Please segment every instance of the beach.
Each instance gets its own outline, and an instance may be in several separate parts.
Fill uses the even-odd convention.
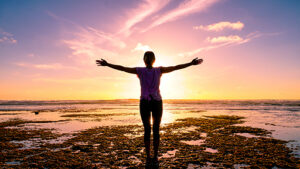
[[[139,113],[139,100],[113,100],[41,101],[0,101],[0,131],[1,139],[0,168],[143,168],[145,160],[143,137],[143,128]],[[296,100],[241,100],[237,101],[231,100],[165,100],[160,132],[161,138],[159,157],[159,168],[249,168],[253,167],[268,168],[299,168],[300,148],[300,101]]]

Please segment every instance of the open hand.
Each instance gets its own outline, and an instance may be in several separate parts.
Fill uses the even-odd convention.
[[[99,66],[107,66],[108,64],[106,60],[102,59],[100,60],[96,60],[96,64]]]
[[[203,61],[203,59],[198,59],[198,57],[194,59],[193,59],[191,63],[193,64],[191,65],[197,65],[202,63]]]

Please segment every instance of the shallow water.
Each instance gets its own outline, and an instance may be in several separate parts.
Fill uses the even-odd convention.
[[[59,133],[71,133],[88,129],[94,127],[100,126],[123,125],[135,124],[142,125],[139,113],[139,104],[138,100],[121,100],[103,101],[98,101],[0,101],[0,122],[16,118],[35,121],[47,121],[47,123],[28,123],[21,127],[32,128],[54,128]],[[299,157],[300,153],[299,149],[300,145],[300,101],[289,101],[281,100],[277,101],[267,100],[243,101],[202,101],[180,100],[166,100],[164,103],[164,110],[162,120],[162,125],[171,123],[178,119],[194,117],[201,117],[215,115],[236,115],[245,117],[245,122],[241,125],[266,129],[271,131],[274,138],[290,141],[287,145],[292,148],[294,153]],[[252,136],[243,134],[243,136],[250,137]],[[193,128],[188,128],[186,130],[193,130]],[[61,117],[65,115],[70,115],[67,117]],[[76,116],[80,114],[85,116]]]

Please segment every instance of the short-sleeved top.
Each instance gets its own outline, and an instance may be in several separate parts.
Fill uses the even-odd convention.
[[[159,88],[160,84],[160,79],[162,74],[160,68],[151,68],[151,69],[144,67],[138,67],[136,68],[138,79],[139,77],[141,88],[141,94],[140,99],[151,100],[158,100],[158,101],[162,100]]]

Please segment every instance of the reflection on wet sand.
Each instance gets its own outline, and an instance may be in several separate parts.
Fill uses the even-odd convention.
[[[165,109],[162,121],[161,137],[160,168],[184,166],[188,168],[193,168],[197,167],[206,168],[231,167],[236,168],[262,166],[271,167],[294,168],[299,162],[299,134],[299,116],[300,110],[299,105],[287,103],[277,105],[257,102],[251,103],[238,102],[232,103],[228,102],[186,103],[165,103]],[[138,103],[132,102],[119,104],[106,104],[52,105],[24,105],[20,107],[13,105],[10,109],[22,109],[21,111],[13,110],[7,111],[8,105],[0,113],[1,155],[0,166],[11,167],[32,167],[42,166],[46,168],[61,167],[96,167],[100,168],[119,167],[125,168],[132,167],[143,167],[145,159],[145,153],[143,149],[143,129],[138,109]],[[65,166],[57,166],[56,160],[63,161]],[[80,164],[77,159],[85,159]],[[39,109],[38,114],[32,113]],[[258,161],[263,157],[265,161]]]

